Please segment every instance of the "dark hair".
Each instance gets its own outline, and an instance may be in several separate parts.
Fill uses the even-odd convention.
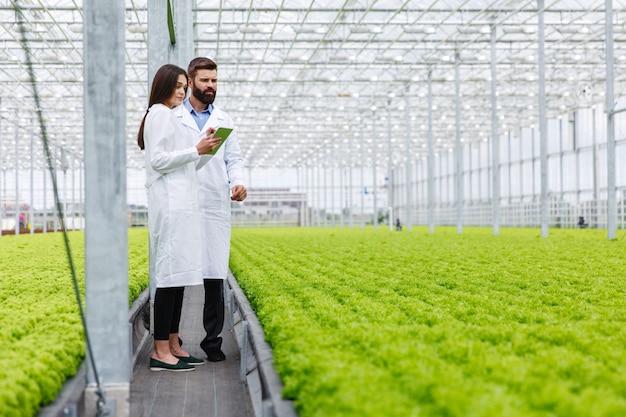
[[[198,70],[217,70],[217,64],[212,60],[208,58],[204,57],[198,57],[189,62],[188,69],[189,78],[194,79],[195,76]]]
[[[175,91],[177,84],[179,75],[183,75],[187,78],[185,70],[175,65],[167,64],[159,68],[155,75],[152,83],[149,101],[148,108],[141,122],[137,138],[138,147],[143,150],[145,148],[143,139],[145,120],[151,106],[157,103],[163,103],[169,99]]]

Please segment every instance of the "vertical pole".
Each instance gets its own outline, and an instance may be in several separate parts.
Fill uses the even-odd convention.
[[[172,63],[186,69],[189,62],[193,58],[195,53],[193,44],[194,32],[192,5],[192,0],[170,0],[175,30],[175,41],[173,45],[169,35],[168,22],[168,0],[147,2],[148,20],[148,83],[150,84],[158,68],[167,63]]]
[[[60,214],[58,211],[58,205],[54,203],[53,204],[53,229],[55,233],[58,232],[59,222],[59,218]],[[56,160],[53,160],[52,163],[55,167],[55,172],[58,172]],[[58,176],[56,175],[52,177],[53,182],[54,180],[58,181]],[[54,148],[55,156],[58,148]]]
[[[314,214],[315,210],[314,179],[314,169],[313,160],[311,159],[310,165],[308,168],[308,192],[310,196],[309,216],[309,226],[314,228],[315,223]]]
[[[307,189],[308,181],[307,169],[308,171],[307,165],[303,165],[302,170],[302,188],[301,192],[303,193],[304,197],[303,208],[304,206],[304,211],[302,215],[302,226],[307,227],[308,225],[307,217],[308,207],[308,187]]]
[[[316,166],[314,165],[315,161],[313,161],[311,168],[311,200],[312,204],[311,213],[311,225],[314,227],[319,226],[317,219],[317,206],[319,203],[316,193],[316,183],[315,185],[316,177]]]
[[[435,200],[434,165],[435,164],[434,157],[434,144],[433,121],[433,106],[432,83],[432,69],[429,69],[428,74],[428,157],[427,168],[428,194],[427,198],[429,233],[434,233],[435,226],[434,211]]]
[[[616,235],[617,222],[616,199],[615,133],[614,110],[615,106],[614,99],[614,63],[613,40],[613,8],[612,0],[605,0],[606,46],[606,100],[607,122],[607,217],[607,235],[609,240],[615,239]]]
[[[313,159],[311,159],[309,170],[309,190],[308,192],[310,196],[309,219],[309,226],[314,228],[315,224],[315,196],[314,191],[315,187],[314,182],[314,174],[315,176],[314,168],[313,162],[314,163]]]
[[[559,120],[559,131],[558,135],[559,139],[559,180],[560,200],[563,200],[565,190],[564,185],[564,177],[565,173],[564,164],[564,148],[563,125],[563,121],[561,117]],[[576,140],[574,140],[574,150],[576,159],[575,163],[576,171],[576,188],[577,192],[576,201],[577,205],[579,203],[580,189],[579,160],[580,156],[580,148],[578,145]],[[592,112],[593,115],[593,109]],[[546,137],[547,140],[547,134]]]
[[[455,54],[455,124],[456,128],[455,157],[455,164],[456,194],[455,198],[456,202],[456,213],[457,233],[461,234],[463,230],[463,201],[464,197],[463,180],[463,161],[461,135],[461,105],[460,82],[460,55],[458,49]]]
[[[309,199],[309,213],[308,218],[309,226],[313,228],[315,220],[314,218],[315,206],[314,183],[314,171],[313,160],[311,156],[311,161],[308,163],[310,164],[307,170],[308,172],[308,182],[307,180],[308,191],[307,191]]]
[[[70,214],[72,221],[73,226],[73,230],[79,230],[83,228],[77,226],[78,222],[76,216],[76,188],[75,184],[76,168],[76,164],[75,166],[76,159],[72,153],[71,155],[71,197],[72,195],[71,204],[71,209]]]
[[[523,163],[522,165],[523,160],[522,155],[524,155],[524,149],[522,137],[524,133],[524,128],[523,130],[520,126],[519,131],[519,144],[518,155],[520,156],[519,161],[519,170],[518,168],[519,176],[518,174],[519,180],[520,198],[523,204],[522,207],[522,227],[526,226],[526,203],[524,200],[524,174]]]
[[[353,175],[352,158],[353,142],[353,138],[350,133],[349,145],[349,149],[351,150],[348,154],[348,184],[347,188],[348,196],[348,211],[347,209],[348,217],[348,224],[350,229],[353,229],[354,224],[353,223],[353,216],[352,209],[353,201],[352,203],[353,193]]]
[[[42,219],[43,223],[42,233],[47,233],[47,221],[48,215],[47,217],[48,212],[47,203],[47,172],[45,169],[42,171],[43,189],[43,217],[42,215],[43,221]]]
[[[306,165],[304,173],[305,173],[305,187],[306,197],[307,205],[306,203],[305,224],[307,227],[311,227],[312,221],[310,214],[312,209],[312,198],[310,180],[311,182],[312,175],[310,172],[310,166]]]
[[[83,188],[84,172],[84,161],[80,161],[79,164],[79,198],[81,210],[81,220],[83,225],[84,225],[85,217],[85,204],[83,192],[84,186]]]
[[[378,230],[378,218],[377,199],[378,195],[377,174],[377,157],[378,151],[376,125],[375,121],[372,130],[373,134],[372,149],[372,161],[373,183],[372,189],[373,201],[373,224],[374,230]]]
[[[595,227],[597,227],[597,211],[599,190],[598,189],[598,165],[597,161],[598,153],[597,134],[596,117],[596,107],[593,110],[593,116],[592,147],[592,165],[593,187],[593,207],[595,207],[593,219],[594,219]],[[591,221],[591,218],[588,219]]]
[[[406,146],[406,205],[405,223],[409,233],[412,229],[412,188],[411,184],[412,174],[412,166],[411,155],[412,155],[411,142],[410,107],[409,92],[408,86],[405,95],[405,122],[406,136],[405,140]]]
[[[439,179],[436,182],[438,189],[436,193],[439,197],[442,205],[443,206],[445,199],[444,188],[444,184],[445,178],[443,166],[444,166],[444,159],[447,155],[441,152],[436,155],[436,163],[438,166]]]
[[[303,209],[302,220],[302,226],[307,227],[308,225],[307,219],[308,205],[309,207],[308,200],[309,202],[308,195],[308,190],[307,186],[308,184],[307,180],[308,180],[307,170],[308,170],[307,166],[303,162],[302,171],[302,188],[301,192],[303,195],[304,201],[302,204]]]
[[[508,204],[512,204],[513,200],[513,196],[512,173],[512,153],[511,149],[512,145],[512,132],[509,130],[507,133],[507,162],[508,168],[507,166],[508,176],[508,195],[509,193]],[[512,226],[512,224],[509,225]]]
[[[540,155],[541,187],[541,237],[548,237],[549,216],[548,215],[548,170],[547,147],[547,130],[546,107],[545,76],[545,47],[544,24],[544,0],[537,0],[539,14],[538,15],[539,22],[538,33],[538,54],[539,104]]]
[[[478,201],[481,206],[481,211],[482,209],[483,189],[482,185],[483,181],[482,180],[482,143],[485,141],[481,141],[476,143],[476,167],[475,171],[477,179],[477,192],[476,197]]]
[[[497,87],[496,54],[496,26],[494,22],[491,27],[491,95],[492,117],[492,127],[491,131],[492,149],[492,190],[493,234],[499,236],[500,218],[500,193],[499,150],[499,145],[497,113]]]
[[[322,162],[319,158],[317,161],[317,208],[318,206],[316,220],[317,218],[317,227],[322,227],[322,219],[319,218],[322,212],[321,206],[322,204],[322,189],[321,185],[322,183],[321,176],[321,172],[323,168]],[[324,210],[326,210],[326,205],[324,202]],[[324,219],[326,219],[326,213],[324,213]],[[324,226],[326,226],[326,220],[324,220]],[[326,175],[326,171],[324,171],[324,175]]]
[[[29,229],[30,234],[34,234],[34,188],[33,190],[34,184],[34,135],[30,135],[30,164],[29,171],[30,169],[29,186],[30,190],[29,215],[28,221]]]
[[[169,62],[170,57],[169,52],[171,45],[169,39],[167,23],[167,0],[157,1],[147,2],[147,13],[148,57],[148,87],[148,91],[150,91],[151,82],[158,69],[163,65]]]
[[[108,399],[114,399],[116,416],[129,416],[129,394],[131,371],[131,347],[128,318],[128,266],[126,210],[126,139],[125,64],[125,6],[123,0],[114,0],[106,2],[84,2],[84,131],[86,202],[85,257],[85,280],[86,320],[94,355],[91,359],[105,384]],[[97,381],[91,367],[87,373],[88,393]],[[96,415],[89,408],[86,415]],[[86,408],[91,405],[92,401],[86,401]]]
[[[14,119],[16,122],[14,139],[15,139],[14,147],[15,183],[14,213],[15,225],[15,235],[20,235],[20,224],[19,220],[20,210],[19,185],[19,132],[20,128],[19,125],[18,110],[17,106],[14,110]]]
[[[344,189],[344,171],[342,165],[344,161],[340,161],[340,164],[338,168],[339,172],[339,227],[342,228],[344,227]]]
[[[395,185],[393,177],[392,143],[391,141],[392,137],[391,118],[391,99],[389,99],[387,109],[387,141],[388,147],[387,170],[387,195],[389,211],[389,226],[388,224],[389,231],[393,231],[393,225],[394,221],[393,217],[394,209],[394,185]]]
[[[0,237],[2,236],[3,232],[2,222],[4,218],[4,209],[6,200],[4,198],[4,192],[7,190],[1,186],[2,182],[0,182]],[[2,159],[2,128],[1,130],[2,123],[2,119],[0,116],[0,167],[4,167]],[[6,178],[5,173],[5,169],[0,169],[0,172],[3,176],[3,182]],[[0,96],[0,107],[2,99]]]
[[[171,0],[176,37],[176,44],[170,48],[170,61],[184,69],[186,69],[190,60],[195,57],[194,43],[195,35],[194,37],[193,6],[194,0]]]
[[[361,208],[360,212],[361,218],[361,228],[363,231],[365,227],[364,210],[365,189],[364,176],[364,169],[365,159],[364,155],[365,143],[365,139],[363,135],[363,123],[360,123],[360,154],[361,158],[360,175],[360,200]]]
[[[1,224],[2,219],[6,218],[5,217],[6,211],[6,192],[7,188],[6,183],[6,169],[4,168],[5,169],[1,169],[2,175],[2,185],[0,195],[4,197],[0,200],[2,205],[1,204],[0,211],[0,235],[2,234],[2,230],[3,228]],[[0,161],[1,163],[1,158]]]
[[[330,187],[332,191],[330,195],[331,209],[328,209],[328,188],[326,184],[326,175],[328,172],[327,168],[324,171],[324,227],[328,227],[328,213],[334,209],[335,204],[335,200],[334,196],[335,192],[335,169],[333,166],[332,168],[330,180]],[[332,226],[335,227],[335,219],[333,216]]]
[[[63,219],[64,221],[64,226],[68,229],[67,219],[68,205],[68,198],[67,171],[68,169],[66,156],[64,148],[60,148],[61,150],[62,163],[63,175],[63,198],[62,211],[61,215],[65,217]]]

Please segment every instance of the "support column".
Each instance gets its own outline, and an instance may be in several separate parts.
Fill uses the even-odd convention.
[[[412,231],[412,188],[411,186],[412,172],[411,154],[412,156],[411,141],[410,107],[409,93],[409,89],[407,85],[405,96],[405,123],[406,135],[405,139],[406,149],[406,156],[405,161],[406,167],[405,171],[406,185],[406,206],[405,222],[408,233]]]
[[[130,415],[129,392],[132,369],[131,362],[131,346],[128,316],[128,278],[126,176],[126,137],[125,66],[125,6],[123,0],[114,0],[107,2],[84,2],[84,103],[85,195],[86,217],[85,242],[85,279],[86,319],[93,356],[88,358],[95,366],[96,372],[89,366],[87,374],[86,415],[95,415],[95,396],[98,387],[104,388],[107,407],[114,412],[117,417]]]
[[[177,65],[186,70],[188,66],[189,61],[195,57],[195,53],[193,44],[194,32],[192,6],[192,0],[166,0],[162,1],[147,1],[148,23],[148,82],[150,86],[156,72],[162,65],[170,63]],[[171,12],[174,32],[172,39],[168,25],[168,8]]]
[[[361,158],[360,175],[360,203],[361,207],[360,211],[361,219],[361,228],[363,231],[365,227],[364,208],[365,191],[364,172],[365,157],[364,155],[365,143],[365,139],[363,133],[363,123],[360,123],[360,154]]]
[[[372,161],[373,183],[372,189],[373,201],[373,226],[374,230],[378,230],[378,214],[377,201],[378,197],[377,174],[377,157],[378,153],[377,149],[377,130],[376,128],[377,124],[375,120],[372,127],[372,134],[373,138],[372,145]]]
[[[392,143],[391,141],[392,137],[391,120],[391,100],[389,98],[387,108],[387,143],[388,147],[387,166],[387,204],[389,209],[388,228],[390,232],[393,231],[393,226],[394,222],[393,215],[395,214],[394,203],[394,187],[395,183],[393,177]]]
[[[497,110],[497,81],[496,58],[496,27],[495,23],[491,27],[491,96],[492,118],[491,140],[492,142],[491,158],[492,172],[492,191],[491,195],[492,205],[492,211],[493,235],[499,235],[500,221],[500,174],[499,167],[500,163],[499,152],[498,122],[497,119],[498,115]]]
[[[540,141],[540,160],[541,182],[541,237],[548,237],[549,216],[548,207],[548,189],[549,185],[548,180],[547,134],[546,103],[545,80],[545,68],[544,9],[544,0],[538,0],[538,17],[539,21],[538,34],[538,54],[539,102],[539,119]]]
[[[6,191],[6,187],[2,187],[3,182],[6,178],[5,170],[1,168],[0,172],[2,175],[2,181],[0,181],[0,237],[3,233],[2,228],[2,221],[4,218],[4,204],[2,204],[2,201],[7,201],[3,197]],[[0,167],[6,166],[3,164],[2,157],[2,119],[0,116]],[[2,100],[0,96],[0,107]]]
[[[29,186],[30,190],[29,203],[29,212],[28,221],[26,221],[26,225],[29,225],[29,230],[30,234],[34,234],[34,135],[30,135],[30,154],[29,177]]]
[[[607,122],[607,224],[607,235],[609,240],[615,239],[616,235],[617,223],[616,189],[615,132],[615,125],[614,116],[615,112],[614,93],[614,77],[613,26],[613,7],[612,0],[605,0],[606,46],[606,100]]]
[[[432,69],[429,69],[428,74],[428,151],[427,174],[427,182],[428,186],[427,199],[429,233],[434,233],[435,228],[434,209],[435,202],[434,163],[434,144],[433,121],[433,108],[432,85]]]
[[[457,233],[461,234],[463,230],[463,201],[464,197],[463,178],[463,160],[461,136],[461,104],[460,81],[460,54],[458,49],[455,54],[455,121],[456,131],[455,154],[455,163],[456,203],[456,213]]]
[[[350,134],[349,138],[349,149],[351,150],[348,154],[348,177],[347,181],[348,185],[347,187],[348,199],[348,206],[347,210],[348,216],[348,225],[350,229],[353,229],[354,224],[353,223],[353,214],[352,210],[353,200],[352,202],[353,194],[353,176],[352,157],[353,143],[352,134]]]
[[[14,137],[15,141],[14,146],[14,152],[15,186],[14,209],[15,229],[15,235],[20,235],[20,223],[19,219],[20,211],[19,184],[19,132],[20,130],[19,125],[18,108],[14,108],[14,120],[16,121],[16,125],[14,129],[15,132]]]
[[[330,164],[331,172],[331,205],[330,210],[326,207],[325,220],[327,220],[329,212],[331,216],[331,228],[335,228],[336,225],[335,220],[335,212],[334,214],[335,206],[335,152],[331,156],[331,166]],[[323,174],[326,175],[326,169]],[[326,188],[326,185],[323,186]]]

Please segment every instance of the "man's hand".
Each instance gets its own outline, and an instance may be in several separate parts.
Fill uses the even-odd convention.
[[[243,201],[247,196],[247,192],[246,188],[242,185],[236,185],[232,188],[232,192],[231,199],[233,201]]]

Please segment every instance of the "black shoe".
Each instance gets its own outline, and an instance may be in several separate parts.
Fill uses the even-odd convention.
[[[188,364],[195,366],[203,365],[205,363],[203,360],[190,355],[191,356],[185,357],[174,355],[175,357]]]
[[[207,356],[208,361],[213,362],[215,362],[224,361],[226,358],[225,354],[220,350],[222,349],[216,348],[218,349],[213,349],[205,350],[205,352]]]
[[[195,369],[193,365],[188,364],[181,360],[178,361],[178,363],[173,365],[151,358],[150,361],[150,371],[169,371],[178,372],[191,371]]]

